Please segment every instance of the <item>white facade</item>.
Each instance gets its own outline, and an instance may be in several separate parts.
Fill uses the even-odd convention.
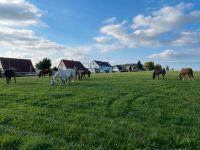
[[[111,72],[112,72],[112,67],[110,66],[102,66],[98,65],[95,61],[92,61],[89,65],[89,70],[93,73],[103,73],[108,72],[106,73]]]
[[[120,72],[119,68],[116,66],[114,68],[113,66],[113,71],[116,72]]]
[[[66,70],[67,69],[63,61],[62,60],[58,66],[58,69]]]

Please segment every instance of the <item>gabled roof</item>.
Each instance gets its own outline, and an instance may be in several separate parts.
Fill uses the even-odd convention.
[[[66,68],[70,68],[74,69],[75,66],[77,68],[75,69],[82,70],[87,70],[83,65],[82,63],[78,61],[68,60],[60,60],[63,61],[64,65],[65,63]]]
[[[95,62],[100,66],[106,66],[111,67],[111,66],[108,62],[98,61],[94,60],[94,62]]]
[[[0,57],[0,61],[2,65],[4,71],[5,70],[11,68],[17,69],[16,70],[16,72],[35,72],[35,70],[31,61],[32,60],[26,59],[10,58]]]

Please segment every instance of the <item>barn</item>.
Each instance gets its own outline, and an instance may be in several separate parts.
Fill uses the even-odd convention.
[[[19,74],[23,75],[33,73],[35,73],[35,70],[32,63],[30,59],[26,59],[10,58],[0,57],[0,69],[3,73],[6,69],[15,69],[16,73]]]
[[[59,64],[58,67],[59,68],[65,70],[66,69],[70,69],[68,68],[72,69],[76,69],[75,68],[79,70],[80,71],[86,71],[87,70],[81,62],[72,60],[66,60],[62,59]]]

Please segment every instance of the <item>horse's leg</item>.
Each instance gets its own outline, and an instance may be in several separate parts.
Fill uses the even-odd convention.
[[[160,78],[159,77],[159,73],[158,76],[158,81]]]
[[[74,83],[75,78],[76,77],[72,75],[71,78],[71,82]]]
[[[190,81],[192,77],[190,73],[189,77]]]
[[[65,80],[64,79],[66,86],[69,82],[69,78],[67,77],[64,78]]]
[[[62,86],[63,80],[60,76],[60,86]]]
[[[16,77],[14,75],[14,80],[16,84]]]

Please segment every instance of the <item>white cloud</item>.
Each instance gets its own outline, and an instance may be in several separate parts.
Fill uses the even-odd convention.
[[[149,56],[149,58],[158,59],[181,59],[179,58],[186,59],[191,59],[200,57],[200,49],[193,49],[189,50],[181,51],[170,50],[166,50],[162,52],[157,54],[153,54]]]
[[[44,58],[47,57],[53,60],[53,65],[57,65],[61,59],[70,59],[83,61],[83,63],[87,63],[88,59],[88,53],[92,48],[89,46],[81,46],[73,47],[65,45],[49,40],[45,37],[37,36],[35,32],[31,30],[23,29],[24,26],[28,26],[33,25],[40,24],[40,17],[42,16],[41,12],[37,7],[25,0],[0,0],[0,36],[1,56],[5,57],[24,58],[29,58],[35,63]]]
[[[176,45],[180,46],[195,45],[200,45],[200,32],[181,32],[179,36],[171,41],[170,42],[171,45],[178,46]]]
[[[121,41],[125,41],[129,40],[129,38],[126,32],[126,30],[124,26],[123,25],[125,24],[124,20],[123,22],[119,24],[115,24],[107,25],[103,27],[100,29],[101,33],[102,33],[117,39]]]
[[[177,52],[173,50],[166,50],[158,54],[153,54],[148,57],[151,58],[155,58],[158,59],[156,58],[161,59],[165,59],[174,58],[177,54]]]
[[[101,41],[105,41],[105,47],[107,47],[107,41],[103,38],[108,36],[113,38],[108,41],[116,41],[112,43],[109,43],[110,51],[118,50],[115,45],[119,45],[119,44],[123,45],[123,48],[134,48],[142,46],[145,47],[155,47],[166,46],[166,44],[170,45],[179,46],[186,45],[191,47],[195,44],[199,43],[199,33],[192,32],[188,31],[186,32],[178,33],[179,30],[188,25],[200,23],[200,11],[190,9],[194,6],[190,3],[184,4],[186,3],[180,3],[175,6],[165,6],[160,9],[156,11],[153,11],[151,15],[147,16],[140,14],[133,18],[133,22],[131,26],[132,31],[127,27],[126,20],[118,24],[113,22],[100,28],[100,31],[102,35],[101,38],[97,39],[97,42]],[[167,34],[171,39],[162,38]],[[104,47],[102,44],[101,46],[103,49]],[[106,52],[109,51],[107,48]]]
[[[109,52],[123,49],[125,47],[123,45],[119,44],[96,44],[95,43],[94,48],[99,49],[101,53]]]
[[[48,57],[52,59],[62,59],[60,58],[79,60],[85,60],[87,57],[88,53],[91,49],[91,47],[82,47],[84,46],[76,47],[72,47],[56,43],[45,38],[36,36],[34,32],[30,30],[19,29],[5,28],[0,28],[0,43],[1,47],[3,47],[8,50],[4,52],[1,52],[1,56],[7,57],[11,57],[28,58],[32,59],[34,63],[35,63],[45,57]]]
[[[99,43],[102,43],[110,41],[112,38],[107,36],[102,36],[98,37],[94,37],[94,40]]]
[[[32,4],[24,0],[0,0],[0,25],[9,26],[20,26],[35,25],[39,23],[39,20],[42,15],[40,10]]]
[[[104,22],[108,23],[112,23],[115,22],[117,18],[116,17],[112,17],[105,20],[107,21]]]
[[[185,13],[185,9],[190,9],[192,6],[192,4],[188,3],[190,4],[179,3],[179,4],[173,7],[174,6],[166,6],[157,11],[154,11],[151,16],[137,15],[137,16],[133,18],[133,23],[132,27],[134,30],[134,34],[137,35],[142,35],[148,37],[154,37],[159,36],[164,33],[168,32],[179,27],[193,23],[198,22],[200,22],[199,20],[200,18],[199,11],[192,11],[188,14]]]

